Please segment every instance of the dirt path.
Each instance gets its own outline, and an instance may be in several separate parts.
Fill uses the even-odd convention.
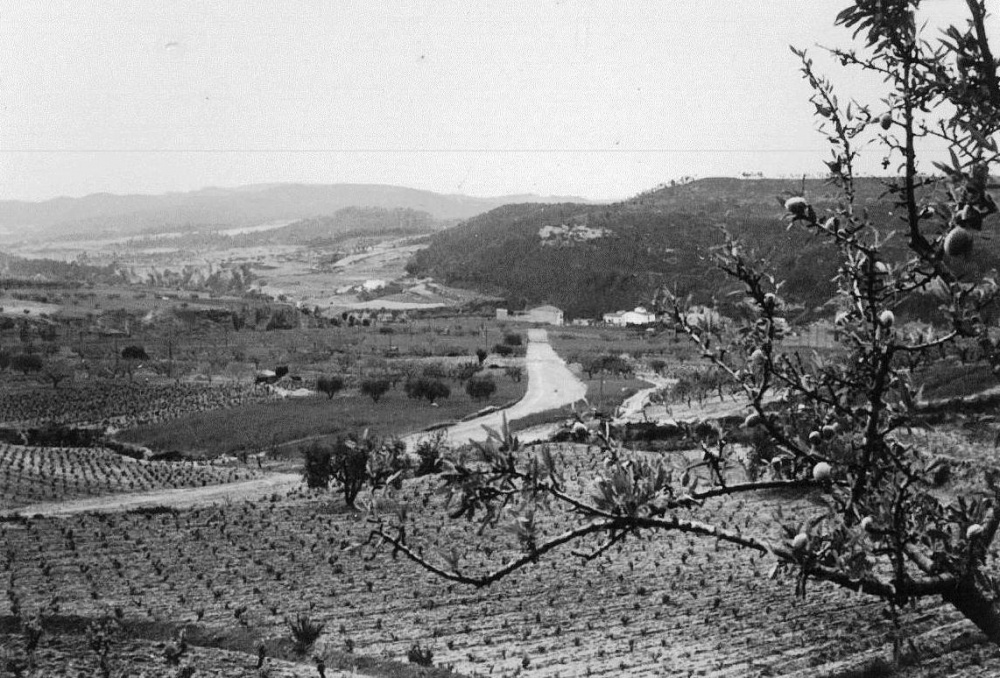
[[[88,512],[119,512],[143,507],[160,506],[179,508],[208,505],[230,501],[239,501],[256,498],[293,489],[303,481],[300,473],[275,473],[251,480],[193,488],[185,488],[135,493],[108,495],[57,502],[39,503],[1,512],[0,515],[39,515],[59,517]]]
[[[526,360],[528,387],[524,397],[512,407],[448,427],[445,431],[450,442],[462,444],[471,440],[482,441],[488,437],[484,425],[499,430],[504,416],[510,421],[573,403],[585,397],[587,386],[573,374],[549,344],[546,329],[529,329]],[[522,442],[533,440],[533,435],[545,435],[534,430],[517,433]],[[408,435],[404,439],[410,447],[421,438],[427,437],[426,432]]]
[[[296,473],[274,473],[254,480],[203,487],[155,491],[142,493],[119,494],[58,502],[49,502],[20,507],[0,514],[63,516],[87,512],[113,512],[153,506],[181,508],[250,499],[288,490],[301,483],[301,475]],[[500,430],[504,414],[509,421],[576,402],[586,395],[586,385],[575,376],[551,347],[545,330],[532,329],[527,332],[529,340],[526,358],[528,386],[525,396],[511,408],[454,425],[446,430],[450,441],[462,443],[472,440],[486,440],[487,434],[483,425]],[[517,434],[524,441],[545,438],[549,428],[540,427]],[[403,437],[409,446],[427,434],[421,433]],[[306,438],[284,444],[300,444]]]

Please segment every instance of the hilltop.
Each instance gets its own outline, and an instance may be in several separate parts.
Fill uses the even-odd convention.
[[[0,201],[0,231],[6,231],[13,237],[29,237],[47,239],[69,236],[75,237],[150,234],[194,226],[255,226],[275,221],[308,219],[328,215],[347,207],[370,207],[390,210],[407,209],[424,212],[443,222],[453,222],[474,216],[511,202],[561,202],[567,199],[525,195],[482,198],[460,195],[448,195],[396,186],[342,184],[320,185],[290,184],[265,184],[231,188],[207,188],[196,191],[158,195],[115,195],[103,193],[79,198],[58,198],[42,202]]]
[[[626,201],[608,205],[555,204],[551,205],[527,204],[504,206],[432,236],[429,247],[415,254],[407,268],[412,275],[432,276],[447,284],[504,296],[513,308],[546,303],[562,307],[569,317],[597,317],[606,312],[647,303],[664,284],[699,301],[725,304],[733,287],[707,262],[706,253],[724,240],[720,227],[727,228],[772,262],[786,283],[783,294],[806,311],[820,307],[833,296],[837,259],[826,244],[800,228],[787,229],[780,198],[802,190],[802,180],[712,178],[658,188]],[[879,179],[870,178],[857,181],[858,200],[884,232],[894,228],[893,206]],[[805,192],[818,210],[835,205],[838,191],[820,179],[804,182]],[[963,266],[983,270],[1000,265],[1000,252],[994,242],[984,241],[971,262]],[[894,246],[900,255],[905,239],[897,237]]]

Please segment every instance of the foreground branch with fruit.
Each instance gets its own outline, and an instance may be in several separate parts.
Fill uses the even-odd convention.
[[[821,203],[802,193],[781,196],[787,228],[805,229],[828,244],[829,256],[838,259],[836,324],[839,346],[831,352],[806,354],[782,348],[788,330],[780,279],[752,247],[728,235],[710,255],[731,280],[745,310],[739,331],[727,333],[665,290],[659,300],[675,323],[746,400],[747,414],[741,426],[718,426],[702,437],[699,458],[627,450],[608,426],[592,435],[590,451],[604,458],[598,478],[568,477],[558,451],[547,445],[523,449],[508,431],[496,432],[487,443],[446,453],[439,477],[455,518],[479,521],[484,530],[503,526],[516,536],[520,551],[485,570],[466,564],[461,546],[433,556],[407,540],[406,515],[374,516],[373,539],[443,578],[483,587],[570,545],[576,557],[591,560],[624,541],[686,532],[770,555],[776,570],[795,574],[796,594],[805,595],[809,580],[821,580],[884,599],[893,610],[920,597],[938,597],[956,608],[996,644],[1000,644],[1000,589],[992,547],[1000,521],[1000,469],[983,464],[964,465],[961,485],[944,482],[957,462],[923,447],[913,428],[923,426],[921,398],[911,376],[958,342],[975,341],[1000,365],[1000,352],[982,317],[997,295],[996,276],[973,265],[978,241],[996,210],[989,171],[999,157],[994,135],[1000,128],[1000,84],[984,27],[986,1],[967,0],[967,25],[927,31],[942,38],[924,39],[917,0],[858,0],[836,17],[863,44],[860,49],[829,51],[843,65],[879,75],[889,89],[881,104],[842,103],[805,51],[793,50],[814,93],[810,100],[833,155],[826,164],[839,198]],[[746,496],[784,497],[808,491],[816,500],[808,510],[775,510],[772,529],[752,536],[720,515]],[[885,190],[895,207],[887,220],[873,218],[854,194],[856,167],[861,149],[884,152]],[[916,332],[895,319],[929,298],[937,301],[937,322]],[[948,161],[923,164],[917,160],[928,142],[948,145]]]

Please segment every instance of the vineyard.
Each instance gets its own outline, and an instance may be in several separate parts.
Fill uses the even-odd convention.
[[[118,493],[194,487],[233,482],[259,477],[260,473],[245,467],[218,466],[197,462],[166,462],[138,460],[101,448],[69,448],[35,447],[0,444],[0,509],[10,509],[39,502],[64,500]]]
[[[245,384],[231,384],[214,386],[158,383],[144,384],[106,381],[85,383],[57,390],[23,389],[0,392],[0,424],[21,426],[41,426],[55,424],[87,425],[105,423],[112,423],[121,428],[155,423],[206,410],[229,408],[250,403],[267,401],[276,397],[269,389]]]
[[[768,560],[710,540],[691,537],[631,540],[588,563],[567,554],[484,589],[471,589],[436,578],[365,543],[372,528],[365,515],[347,509],[331,495],[297,491],[252,502],[178,512],[173,510],[83,515],[65,519],[29,518],[0,522],[0,578],[6,593],[0,600],[0,620],[43,614],[53,619],[113,617],[134,625],[165,624],[220,635],[239,633],[267,643],[288,636],[287,619],[303,614],[326,625],[313,651],[318,656],[374,657],[404,662],[414,644],[433,649],[434,664],[477,675],[707,675],[730,676],[813,675],[885,654],[895,632],[880,603],[824,584],[810,584],[805,599],[794,598],[794,587],[782,574],[770,580]],[[476,523],[450,520],[434,480],[409,480],[393,497],[379,495],[371,506],[380,514],[409,513],[410,541],[441,562],[457,556],[468,573],[520,552],[517,535],[503,529],[481,531]],[[919,645],[933,642],[943,626],[953,634],[967,625],[932,605],[922,604],[903,613],[905,632]],[[724,516],[731,527],[759,527],[779,500],[788,512],[789,497],[761,497],[756,506],[721,500],[697,510]],[[565,462],[580,492],[602,463],[586,445],[552,447]],[[962,653],[940,654],[911,675],[933,675],[954,663],[969,664],[983,649],[974,643]],[[32,460],[23,464],[56,468],[69,464],[71,450],[51,462],[17,451]],[[814,507],[808,493],[794,500],[794,509],[806,515]],[[116,474],[96,460],[94,478]],[[545,524],[544,535],[563,531],[566,524]],[[755,516],[737,525],[734,515]]]

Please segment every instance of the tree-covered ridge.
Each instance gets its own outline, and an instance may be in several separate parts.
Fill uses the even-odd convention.
[[[832,298],[838,264],[828,251],[829,245],[808,232],[787,229],[782,221],[781,197],[804,191],[819,209],[837,205],[836,189],[821,180],[737,179],[713,178],[662,187],[613,205],[507,205],[432,236],[430,247],[415,254],[407,267],[410,274],[435,277],[445,283],[505,296],[510,306],[552,304],[564,309],[569,317],[598,317],[603,313],[647,303],[659,287],[668,286],[683,295],[692,294],[697,302],[727,305],[732,285],[709,264],[705,254],[724,242],[721,227],[742,238],[782,272],[787,300],[808,310],[820,307]],[[864,206],[885,234],[897,227],[891,199],[883,195],[884,186],[880,178],[858,179],[858,203]],[[984,243],[964,266],[980,271],[1000,266],[1000,250],[992,243]],[[557,247],[551,246],[551,232],[562,227],[602,232],[601,238],[563,238]],[[890,241],[887,251],[902,254],[905,241]]]
[[[8,286],[16,281],[17,286],[43,285],[57,283],[122,283],[125,279],[121,269],[112,264],[105,266],[96,266],[78,262],[67,262],[49,259],[31,259],[0,252],[0,286]]]

